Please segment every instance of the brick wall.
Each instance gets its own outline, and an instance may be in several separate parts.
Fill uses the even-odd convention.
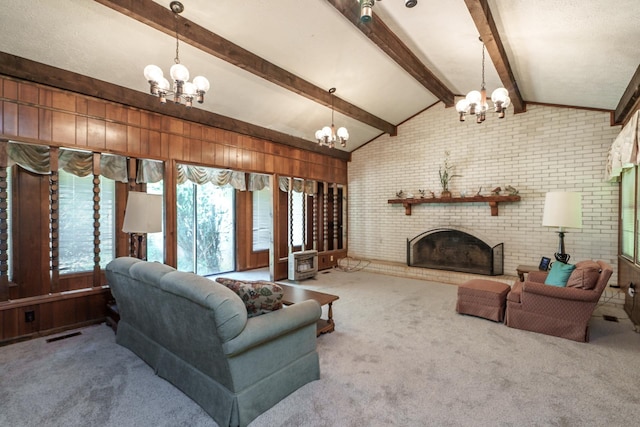
[[[601,259],[615,267],[611,283],[616,282],[618,231],[618,184],[604,181],[605,164],[609,147],[620,130],[619,126],[610,126],[610,114],[602,112],[530,104],[526,113],[516,115],[510,114],[501,121],[491,113],[483,124],[476,124],[473,119],[460,123],[454,108],[445,108],[438,104],[400,126],[397,137],[383,136],[355,151],[349,164],[348,251],[351,257],[372,261],[372,265],[394,265],[396,269],[406,262],[406,240],[432,228],[451,227],[469,232],[491,244],[504,243],[505,254],[504,261],[505,274],[514,275],[518,264],[537,265],[542,255],[552,259],[559,243],[556,230],[541,226],[545,193],[554,190],[579,191],[583,196],[583,229],[571,229],[565,236],[566,252],[571,255],[571,263],[586,259]],[[462,189],[473,195],[482,186],[482,195],[488,195],[492,188],[509,185],[519,189],[521,202],[499,204],[499,216],[491,216],[488,204],[426,204],[413,206],[411,217],[406,215],[402,205],[387,204],[400,189],[418,195],[418,189],[440,190],[438,170],[444,159],[444,150],[450,150],[450,159],[461,176],[454,179],[450,187],[455,197]]]

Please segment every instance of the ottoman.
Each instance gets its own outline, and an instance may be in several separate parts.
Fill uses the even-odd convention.
[[[506,304],[506,297],[511,288],[507,284],[495,281],[480,279],[472,279],[458,286],[458,297],[456,307],[457,313],[476,316],[503,323]]]

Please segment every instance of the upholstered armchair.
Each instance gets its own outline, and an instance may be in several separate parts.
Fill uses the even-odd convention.
[[[589,338],[588,324],[592,314],[612,274],[612,267],[603,261],[584,261],[577,263],[565,287],[548,285],[544,283],[548,273],[540,271],[530,272],[524,282],[516,281],[507,297],[506,316],[506,326],[560,337],[581,342],[587,342]]]

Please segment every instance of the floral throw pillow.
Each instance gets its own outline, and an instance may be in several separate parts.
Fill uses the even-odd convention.
[[[276,283],[265,281],[247,281],[220,277],[215,279],[217,282],[227,287],[236,293],[243,301],[247,310],[248,317],[252,317],[278,310],[282,308],[283,289]]]

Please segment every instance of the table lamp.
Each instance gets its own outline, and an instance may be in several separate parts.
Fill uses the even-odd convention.
[[[555,255],[555,259],[566,264],[569,260],[571,255],[565,253],[564,240],[565,228],[582,228],[582,209],[581,194],[576,192],[550,192],[546,193],[542,225],[550,227],[558,227],[559,243],[558,251]]]
[[[162,232],[162,195],[152,194],[151,193],[129,191],[122,231],[131,234],[131,241],[130,255],[142,259],[146,259],[146,249],[144,243],[146,233]]]

